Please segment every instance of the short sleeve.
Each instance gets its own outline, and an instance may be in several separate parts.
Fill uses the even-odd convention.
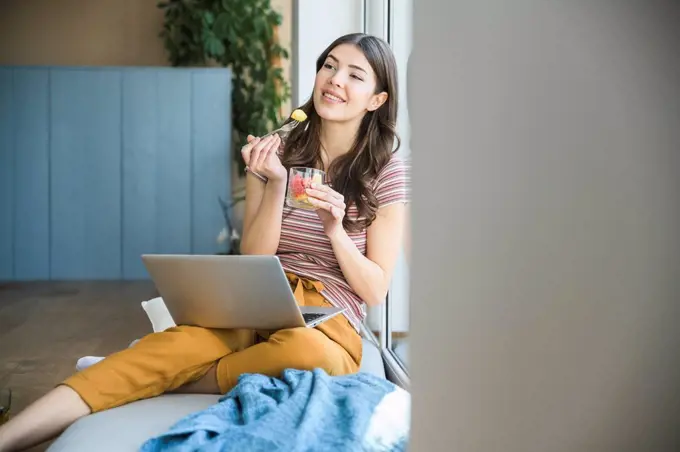
[[[387,206],[396,203],[405,203],[410,201],[410,164],[407,160],[397,156],[393,156],[386,166],[383,168],[376,179],[376,183],[374,187],[374,192],[379,204],[379,208]]]

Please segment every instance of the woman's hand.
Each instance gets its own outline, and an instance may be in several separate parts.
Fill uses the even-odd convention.
[[[288,173],[278,157],[277,152],[281,144],[281,139],[278,134],[274,134],[262,139],[248,135],[248,143],[242,147],[241,152],[243,158],[249,169],[271,181],[285,181]]]
[[[325,234],[330,238],[337,233],[342,230],[342,222],[344,218],[346,206],[344,200],[344,196],[333,190],[330,186],[313,183],[310,188],[306,189],[309,202],[316,207],[316,211],[323,225]]]

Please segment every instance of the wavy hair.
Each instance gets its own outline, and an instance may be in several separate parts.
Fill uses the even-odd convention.
[[[397,67],[393,52],[385,41],[377,37],[361,33],[353,33],[338,38],[323,51],[316,61],[316,72],[320,71],[331,50],[342,44],[352,44],[362,51],[374,72],[376,77],[376,87],[375,94],[386,92],[388,96],[387,101],[374,111],[368,111],[363,117],[350,151],[334,160],[326,171],[334,190],[344,195],[348,210],[351,205],[357,206],[358,218],[349,218],[347,211],[343,221],[343,227],[350,232],[358,232],[368,227],[374,221],[379,205],[373,190],[373,182],[380,172],[399,148],[400,140],[396,132],[396,122],[398,110],[398,94]],[[303,127],[297,127],[290,132],[284,144],[282,163],[287,169],[298,166],[322,168],[320,135],[321,129],[321,119],[314,108],[313,97],[300,107],[309,116]]]

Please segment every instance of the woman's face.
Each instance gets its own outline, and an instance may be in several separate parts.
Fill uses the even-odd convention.
[[[341,44],[331,51],[316,76],[313,97],[315,109],[321,118],[328,121],[346,122],[361,118],[368,111],[372,111],[378,108],[388,98],[386,93],[375,94],[376,86],[376,77],[369,63],[360,49],[350,44]]]

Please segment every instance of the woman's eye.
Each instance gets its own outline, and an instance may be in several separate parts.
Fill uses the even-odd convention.
[[[359,76],[355,74],[352,74],[351,77],[356,79],[360,81],[363,81],[363,79]]]
[[[331,64],[327,63],[325,63],[324,66],[326,69],[333,70],[334,68]]]

